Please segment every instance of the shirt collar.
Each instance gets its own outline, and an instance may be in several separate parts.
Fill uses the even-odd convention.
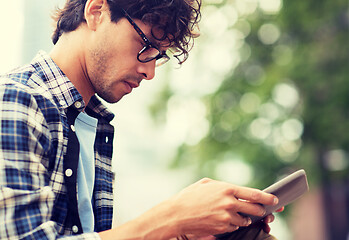
[[[107,122],[109,122],[113,119],[115,115],[104,105],[98,97],[94,95],[91,98],[86,109],[86,112],[93,117],[100,118],[100,117],[104,118]]]
[[[32,60],[31,64],[37,71],[41,79],[43,79],[49,90],[54,97],[58,104],[61,108],[66,109],[74,104],[74,107],[81,111],[85,108],[85,104],[82,97],[78,91],[69,79],[47,53],[43,51],[39,51],[35,58]],[[96,96],[93,96],[89,102],[88,107],[90,110],[90,114],[93,114],[97,118],[105,118],[109,122],[114,118],[114,114],[108,110]]]

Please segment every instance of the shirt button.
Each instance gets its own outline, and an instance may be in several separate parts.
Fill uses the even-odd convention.
[[[75,130],[75,126],[73,125],[72,125],[70,127],[73,132],[77,131]]]
[[[59,102],[61,106],[63,106],[67,103],[63,100],[60,100]]]
[[[75,224],[72,228],[72,230],[74,233],[78,233],[79,230],[77,226]]]
[[[108,135],[105,139],[105,141],[107,144],[109,140]]]
[[[74,105],[76,108],[80,108],[82,105],[83,104],[79,101],[78,101],[74,103]]]
[[[65,174],[67,177],[71,177],[73,173],[72,169],[66,169]]]

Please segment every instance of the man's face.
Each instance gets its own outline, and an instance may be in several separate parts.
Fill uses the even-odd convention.
[[[108,102],[113,103],[118,101],[125,95],[131,92],[133,88],[138,87],[140,83],[143,79],[150,80],[155,76],[155,60],[146,63],[142,63],[137,60],[137,53],[143,48],[144,44],[143,40],[134,29],[127,19],[123,18],[116,23],[109,21],[104,21],[94,33],[92,40],[88,46],[86,58],[86,74],[95,92],[102,98]],[[155,40],[151,38],[151,27],[135,19],[136,23],[152,42]]]

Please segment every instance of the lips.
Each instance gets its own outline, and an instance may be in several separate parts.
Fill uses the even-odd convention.
[[[126,91],[129,93],[131,92],[133,88],[136,88],[140,85],[138,84],[140,83],[136,82],[137,83],[129,81],[124,81],[124,83],[126,87]]]
[[[139,85],[139,83],[137,82],[126,81],[127,84],[132,88],[137,88]]]

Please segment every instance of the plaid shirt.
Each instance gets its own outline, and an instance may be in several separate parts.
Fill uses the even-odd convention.
[[[99,239],[98,234],[94,233],[88,233],[72,235],[73,229],[64,223],[67,216],[68,196],[65,184],[63,163],[67,148],[69,127],[66,113],[68,108],[74,105],[80,112],[85,107],[82,97],[70,81],[46,53],[40,51],[35,59],[28,65],[15,70],[4,76],[0,76],[0,196],[0,239],[53,239],[64,237],[75,239]],[[109,122],[113,119],[114,115],[106,109],[94,95],[86,108],[86,112],[98,119],[98,123],[95,144],[95,181],[93,201],[95,220],[95,232],[111,229],[113,200],[112,188],[113,178],[111,163],[114,129]]]

